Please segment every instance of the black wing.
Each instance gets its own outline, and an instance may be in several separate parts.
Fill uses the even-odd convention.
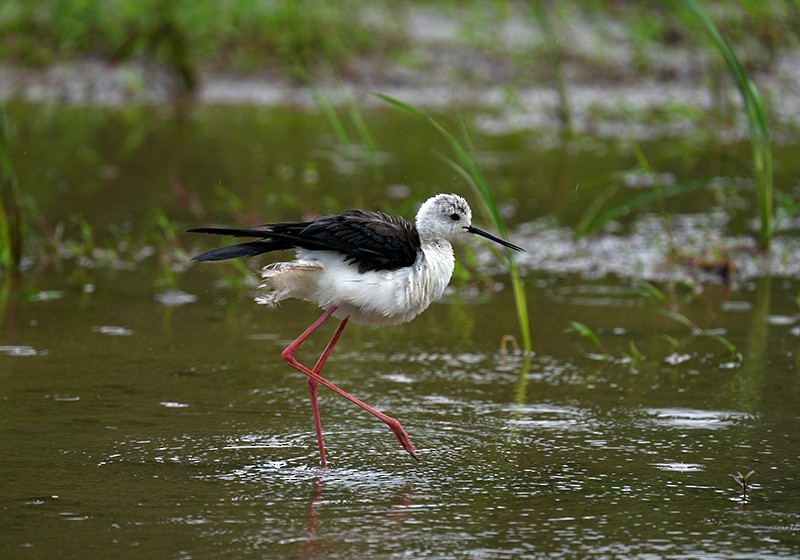
[[[309,222],[268,224],[259,229],[200,228],[189,231],[245,237],[260,237],[260,240],[213,250],[194,257],[198,261],[218,260],[255,255],[271,251],[298,248],[335,251],[344,255],[348,261],[357,264],[360,272],[375,270],[390,270],[413,265],[421,248],[418,232],[415,227],[403,218],[379,212],[371,212],[363,210],[349,210],[341,214],[321,218]]]
[[[242,257],[249,257],[273,251],[289,249],[293,246],[282,241],[270,239],[271,234],[268,230],[256,229],[241,229],[206,227],[187,230],[193,233],[202,233],[240,237],[263,238],[260,240],[234,245],[211,250],[195,256],[191,260],[200,261],[216,261]]]

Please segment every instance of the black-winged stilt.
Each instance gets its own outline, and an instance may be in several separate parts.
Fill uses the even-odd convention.
[[[267,293],[258,296],[257,301],[273,306],[286,298],[299,298],[316,304],[326,311],[282,352],[282,358],[288,365],[307,376],[312,409],[322,466],[327,464],[317,400],[317,385],[321,384],[377,417],[389,426],[404,449],[416,459],[415,452],[409,438],[399,422],[357,399],[321,376],[322,368],[349,320],[367,325],[394,325],[410,321],[442,295],[454,271],[454,256],[451,243],[472,232],[516,251],[524,249],[473,226],[471,209],[464,198],[453,194],[439,194],[424,202],[417,213],[415,226],[401,217],[378,212],[354,209],[310,221],[266,224],[253,229],[216,228],[199,228],[188,231],[194,232],[254,238],[258,240],[212,250],[193,257],[197,261],[212,261],[256,255],[277,250],[296,249],[295,261],[273,263],[262,268],[262,287]],[[315,365],[310,369],[294,359],[296,350],[332,315],[342,320]]]

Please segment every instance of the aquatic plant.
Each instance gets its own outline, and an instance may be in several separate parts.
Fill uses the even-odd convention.
[[[769,128],[764,103],[755,84],[749,79],[742,64],[730,44],[722,36],[700,0],[675,0],[705,31],[717,51],[721,54],[742,97],[747,120],[752,157],[752,171],[756,184],[756,199],[760,224],[759,229],[759,240],[763,249],[768,250],[774,233],[774,207],[772,153]],[[610,221],[629,214],[637,209],[658,203],[663,217],[668,217],[664,203],[666,199],[708,187],[709,178],[695,178],[664,185],[657,182],[652,189],[604,210],[605,203],[617,193],[619,186],[612,186],[598,196],[585,213],[575,230],[578,237],[592,233]],[[631,149],[637,160],[637,166],[631,171],[653,173],[653,169],[636,143],[631,143]]]
[[[742,363],[743,357],[736,345],[726,337],[721,334],[719,330],[703,328],[684,314],[672,308],[674,304],[665,292],[650,282],[638,281],[634,287],[634,291],[643,297],[652,301],[658,305],[655,312],[659,315],[684,326],[690,330],[689,337],[682,340],[667,334],[661,334],[662,338],[667,341],[673,350],[677,350],[685,345],[687,341],[700,338],[706,338],[716,341],[724,347],[732,360],[736,363]],[[615,355],[611,353],[592,329],[586,325],[577,321],[571,321],[565,332],[575,332],[592,344],[601,354],[593,354],[589,357],[601,360],[616,361]],[[634,343],[630,340],[628,350],[621,353],[623,360],[628,363],[643,363],[646,358]]]
[[[569,326],[564,332],[574,332],[580,335],[598,349],[602,353],[602,355],[592,355],[602,360],[613,361],[613,356],[602,343],[597,335],[591,328],[580,322],[576,321],[571,321]]]
[[[441,160],[466,181],[476,195],[483,203],[501,237],[508,238],[508,232],[487,179],[476,160],[471,154],[474,150],[465,123],[461,121],[463,143],[450,130],[424,111],[390,96],[373,91],[374,95],[393,106],[426,120],[438,132],[444,137],[455,156],[455,160],[438,152],[437,153]],[[532,351],[530,324],[527,308],[525,288],[516,263],[508,248],[502,254],[496,248],[490,248],[500,260],[505,262],[510,275],[523,349],[527,352]]]
[[[156,209],[152,217],[155,227],[155,244],[158,250],[159,274],[155,282],[156,286],[164,288],[172,288],[176,287],[175,268],[173,263],[177,260],[188,263],[188,257],[179,245],[178,238],[179,233],[185,229],[172,221],[162,209]]]
[[[724,60],[742,97],[747,119],[752,154],[753,172],[757,187],[756,194],[760,222],[759,239],[762,248],[769,249],[774,230],[773,215],[773,182],[772,153],[769,129],[764,104],[757,87],[748,77],[744,68],[729,42],[724,39],[700,0],[676,0],[703,28]]]
[[[653,284],[645,281],[638,281],[636,287],[636,291],[640,294],[654,301],[663,306],[662,308],[658,309],[658,313],[664,317],[683,325],[690,330],[691,337],[695,338],[704,337],[712,339],[724,346],[731,357],[737,362],[741,362],[743,357],[734,343],[714,329],[705,329],[701,327],[684,314],[675,310],[670,307],[671,303],[664,292]],[[681,343],[675,338],[665,334],[662,337],[666,340],[675,348],[679,347]]]
[[[631,363],[636,364],[644,362],[646,358],[641,352],[633,341],[629,341],[629,352],[623,352],[622,354],[624,359]]]
[[[670,309],[660,309],[659,313],[663,316],[681,324],[687,327],[690,331],[692,337],[704,337],[709,338],[718,342],[726,348],[732,358],[738,362],[742,361],[743,357],[738,351],[736,345],[732,343],[729,339],[712,329],[705,329],[700,327],[693,321],[683,314]]]
[[[616,219],[630,214],[634,211],[651,205],[655,203],[661,203],[666,199],[707,187],[709,179],[699,178],[681,181],[665,186],[659,186],[627,200],[606,210],[601,212],[603,204],[615,194],[617,189],[612,187],[601,193],[592,205],[585,212],[575,230],[575,236],[580,237],[591,234],[609,222]],[[634,169],[641,170],[638,166]]]
[[[172,222],[164,213],[155,215],[156,224],[162,238],[156,245],[159,249],[160,279],[156,282],[160,286],[172,287],[176,284],[174,271],[181,271],[189,262],[189,257],[178,240],[178,233],[186,229]],[[215,267],[222,275],[219,281],[220,285],[230,288],[253,287],[257,284],[257,277],[242,259],[227,260],[225,266]],[[231,223],[256,223],[258,219],[249,212],[246,204],[233,190],[222,184],[214,186],[214,194],[223,204]],[[190,195],[182,185],[174,184],[173,190],[176,200],[185,209],[200,223],[207,223],[209,213],[204,207],[200,199]]]
[[[336,74],[335,70],[331,64],[330,72],[334,77],[344,101],[344,109],[358,140],[365,150],[375,180],[383,181],[383,172],[377,147],[355,99],[348,93]],[[296,72],[302,76],[318,108],[335,135],[340,145],[349,149],[353,144],[348,133],[347,128],[343,120],[339,115],[333,103],[328,100],[316,86],[311,77],[308,69],[298,64]]]
[[[665,203],[666,199],[708,187],[708,178],[699,178],[686,180],[664,185],[656,171],[637,142],[632,140],[628,143],[637,163],[633,168],[610,174],[602,178],[598,178],[597,184],[607,181],[613,181],[612,185],[597,195],[584,213],[574,229],[576,237],[581,237],[592,233],[609,222],[630,214],[636,210],[652,205],[657,204],[666,229],[669,243],[668,251],[673,256],[677,256],[677,250],[672,239],[669,214]],[[653,187],[639,195],[626,200],[603,211],[605,204],[616,195],[624,177],[633,173],[647,175],[654,178]],[[584,183],[585,188],[592,183]]]
[[[743,503],[748,501],[748,496],[747,494],[749,485],[749,479],[755,474],[755,470],[750,470],[747,474],[743,475],[739,470],[736,474],[729,474],[740,487],[742,492],[742,496],[741,499]]]

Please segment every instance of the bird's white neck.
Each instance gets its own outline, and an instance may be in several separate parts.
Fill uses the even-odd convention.
[[[437,239],[434,243],[422,243],[422,253],[414,267],[408,293],[406,295],[412,305],[419,308],[421,312],[431,303],[441,297],[449,283],[455,266],[455,260],[452,246],[447,240]]]

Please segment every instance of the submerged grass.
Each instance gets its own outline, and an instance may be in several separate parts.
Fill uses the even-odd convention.
[[[470,155],[474,150],[465,124],[461,120],[463,143],[447,128],[431,116],[415,107],[385,94],[373,93],[379,98],[393,106],[426,120],[444,137],[455,155],[455,160],[442,154],[438,156],[466,181],[483,203],[490,215],[495,227],[502,237],[508,238],[508,232],[487,179],[475,159]],[[524,283],[520,277],[519,270],[510,249],[503,250],[503,254],[493,247],[492,250],[506,265],[510,274],[523,349],[528,352],[532,350],[530,324],[527,308],[527,301]]]
[[[672,352],[677,352],[686,346],[691,341],[703,338],[713,340],[723,346],[726,352],[725,358],[739,364],[743,363],[743,356],[735,344],[722,334],[719,330],[703,328],[684,314],[674,308],[674,304],[663,290],[648,282],[640,281],[634,285],[634,291],[657,305],[654,310],[656,315],[666,318],[683,326],[689,330],[689,335],[681,340],[665,333],[660,336],[668,342]],[[598,350],[600,354],[593,353],[588,355],[591,359],[617,363],[638,364],[645,363],[647,359],[632,340],[628,342],[628,351],[620,352],[620,358],[608,350],[594,330],[583,323],[576,321],[571,321],[565,332],[573,332],[578,334]],[[669,363],[672,358],[668,356],[661,356],[662,360]]]
[[[625,201],[620,204],[601,212],[602,204],[616,193],[616,189],[612,187],[597,197],[584,214],[575,230],[575,235],[579,237],[591,234],[612,220],[628,215],[635,211],[653,204],[663,202],[665,199],[705,188],[708,184],[708,179],[700,178],[677,182],[671,185],[663,186],[643,193]]]
[[[21,261],[22,251],[22,204],[21,195],[10,152],[10,146],[6,129],[6,121],[4,112],[0,106],[0,269],[9,270],[18,270]]]
[[[596,357],[602,360],[613,360],[612,354],[610,353],[594,331],[589,327],[583,323],[576,321],[571,321],[569,326],[564,332],[574,332],[578,334],[588,341],[599,350],[602,354]]]

